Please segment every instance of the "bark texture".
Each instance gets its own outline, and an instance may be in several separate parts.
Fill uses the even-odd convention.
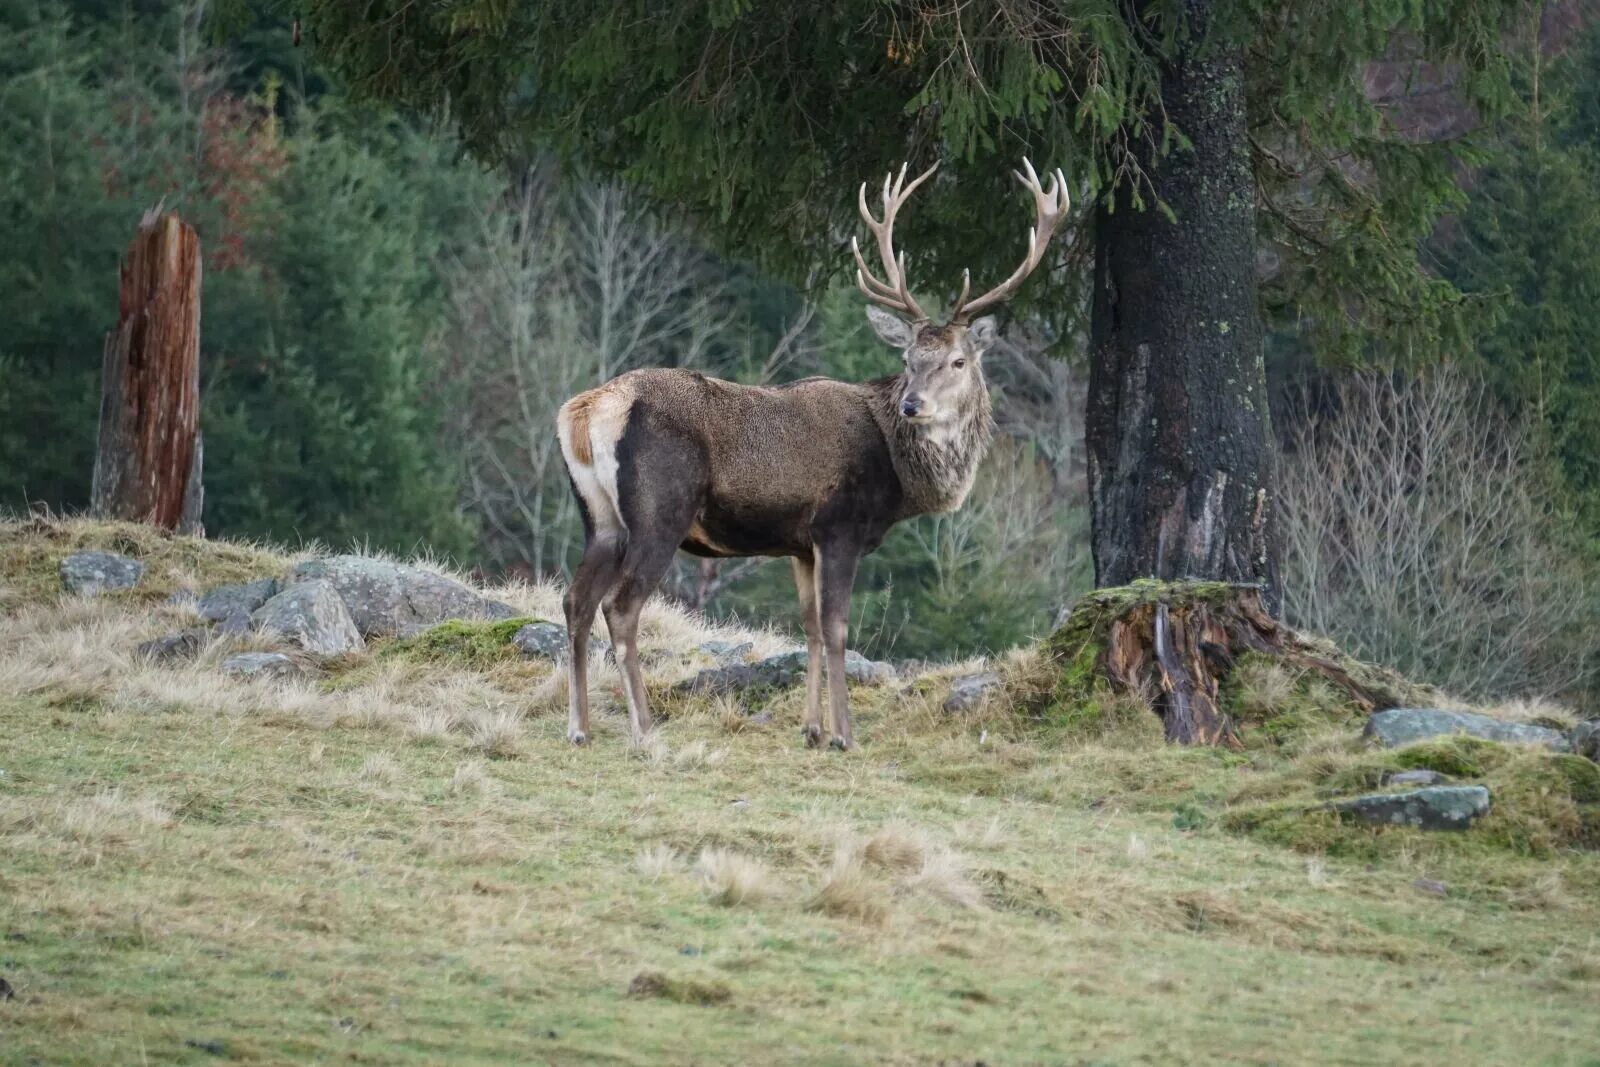
[[[1206,46],[1203,37],[1215,0],[1186,0],[1193,36],[1163,68],[1163,95],[1168,117],[1193,147],[1174,146],[1165,157],[1148,145],[1139,151],[1154,188],[1144,188],[1145,209],[1135,209],[1130,188],[1099,207],[1087,427],[1094,559],[1098,586],[1120,585],[1139,577],[1216,579],[1264,585],[1268,609],[1277,611],[1276,568],[1271,535],[1273,498],[1269,425],[1255,267],[1254,196],[1248,152],[1242,52]]]
[[[1069,705],[1090,700],[1097,685],[1142,698],[1163,720],[1165,737],[1174,743],[1237,746],[1238,732],[1218,697],[1223,683],[1237,660],[1249,652],[1280,659],[1298,672],[1312,672],[1328,681],[1362,712],[1410,704],[1436,696],[1393,672],[1349,657],[1330,643],[1303,635],[1276,621],[1265,609],[1259,587],[1221,582],[1163,582],[1144,580],[1122,587],[1099,590],[1082,598],[1045,647],[1059,669],[1061,684],[1051,699]]]
[[[96,516],[141,522],[187,533],[201,533],[202,492],[199,422],[199,341],[201,258],[197,233],[174,213],[158,216],[151,212],[143,220],[120,270],[118,325],[108,334],[104,349],[99,431],[90,507]]]

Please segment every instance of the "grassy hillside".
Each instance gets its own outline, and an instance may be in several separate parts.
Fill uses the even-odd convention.
[[[584,750],[565,744],[563,682],[546,665],[505,655],[453,655],[438,642],[380,643],[294,682],[244,681],[219,674],[220,642],[180,668],[139,661],[136,643],[184,625],[186,608],[164,603],[171,591],[282,571],[287,557],[261,548],[168,538],[134,527],[33,521],[0,525],[0,979],[0,1062],[727,1063],[1600,1063],[1600,854],[1589,850],[1587,781],[1564,760],[1452,742],[1402,754],[1368,752],[1338,715],[1298,715],[1294,731],[1260,731],[1243,752],[1169,749],[1140,708],[1102,707],[1091,722],[1032,722],[1000,700],[972,715],[945,716],[939,673],[855,692],[860,750],[844,755],[799,746],[799,692],[782,693],[754,718],[732,704],[669,697],[704,638],[752,640],[762,653],[790,646],[785,636],[715,631],[662,606],[648,613],[641,645],[667,720],[649,748],[630,751],[614,673],[601,668],[595,742]],[[1468,834],[1356,830],[1302,814],[1308,803],[1388,766],[1446,763],[1496,786],[1495,812]],[[54,566],[68,551],[113,546],[147,565],[139,588],[86,601],[60,597]],[[1304,703],[1304,686],[1260,668],[1242,695],[1264,724]],[[534,617],[555,617],[557,590],[519,586],[493,592]],[[1039,665],[1024,651],[1001,667],[1020,686]]]

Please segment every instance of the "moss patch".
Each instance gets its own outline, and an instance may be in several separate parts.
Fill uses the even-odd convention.
[[[401,658],[430,663],[449,663],[476,669],[483,669],[518,658],[519,654],[511,640],[523,626],[542,621],[528,616],[499,621],[479,621],[449,620],[413,636],[397,640],[380,649],[378,655],[385,659]]]
[[[1386,752],[1356,752],[1345,762],[1335,758],[1295,762],[1276,777],[1277,791],[1248,788],[1236,791],[1222,820],[1223,827],[1303,851],[1370,858],[1418,848],[1424,836],[1429,850],[1467,853],[1487,850],[1546,857],[1562,849],[1600,849],[1600,766],[1581,757],[1463,737],[1429,740]],[[1491,812],[1464,834],[1435,834],[1400,828],[1365,826],[1340,820],[1320,809],[1330,800],[1378,791],[1386,773],[1417,769],[1433,770],[1460,784],[1483,784],[1491,791]]]
[[[245,543],[215,541],[179,535],[141,524],[38,517],[19,521],[0,520],[0,607],[49,601],[62,591],[58,567],[62,559],[75,552],[94,550],[117,552],[142,562],[144,570],[134,588],[101,594],[110,600],[140,603],[163,599],[184,588],[208,589],[219,585],[281,574],[287,560],[274,552]]]

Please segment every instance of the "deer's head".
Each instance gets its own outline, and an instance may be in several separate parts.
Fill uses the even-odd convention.
[[[1043,187],[1029,160],[1023,159],[1025,173],[1014,172],[1018,180],[1033,194],[1037,216],[1028,234],[1028,252],[1011,277],[983,295],[970,300],[970,272],[964,272],[961,292],[945,325],[935,325],[911,295],[907,286],[905,254],[894,250],[892,234],[896,214],[915,189],[934,173],[937,163],[906,185],[907,166],[885,178],[882,195],[884,217],[876,219],[867,206],[865,182],[858,191],[858,208],[865,223],[875,237],[887,280],[881,280],[868,268],[855,239],[851,239],[858,287],[876,306],[867,307],[867,316],[878,338],[904,352],[898,413],[912,423],[934,427],[958,423],[978,407],[984,384],[980,361],[997,337],[997,320],[981,313],[1008,300],[1041,261],[1045,248],[1070,203],[1065,180],[1059,169],[1052,174],[1050,188]]]

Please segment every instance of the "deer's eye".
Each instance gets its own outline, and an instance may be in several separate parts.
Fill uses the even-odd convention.
[[[957,369],[964,368],[966,365],[966,359],[958,358],[953,361],[951,365]]]

